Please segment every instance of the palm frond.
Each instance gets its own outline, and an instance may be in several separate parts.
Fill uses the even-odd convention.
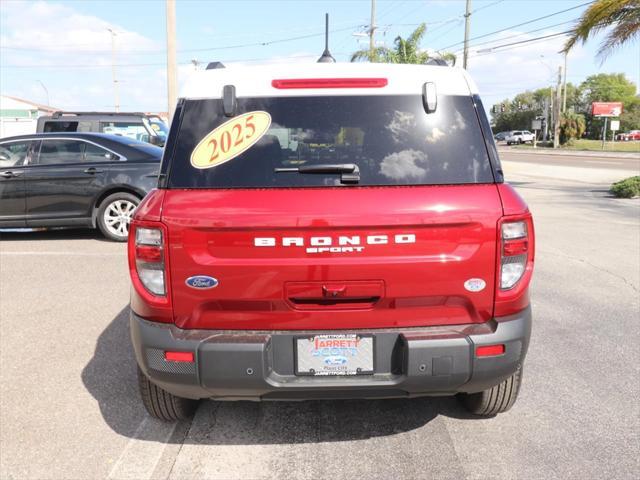
[[[350,60],[351,62],[364,61],[368,61],[374,63],[386,58],[391,51],[386,47],[381,46],[377,47],[373,50],[373,58],[370,57],[372,52],[368,49],[362,49],[357,51],[352,54]]]
[[[598,52],[598,56],[603,59],[616,48],[630,40],[640,33],[640,0],[597,0],[587,8],[577,23],[573,32],[565,44],[562,52],[566,53],[570,50],[579,42],[583,44],[593,35],[612,26],[616,27],[609,33]]]
[[[426,25],[425,23],[421,23],[411,34],[407,39],[407,41],[411,44],[416,46],[420,43],[426,32]]]
[[[362,61],[409,64],[426,64],[430,57],[428,53],[420,48],[420,43],[426,32],[426,24],[422,23],[406,39],[401,36],[398,36],[394,39],[393,48],[382,47],[378,47],[372,52],[368,49],[364,49],[354,52],[351,57],[351,62]],[[447,60],[451,60],[455,65],[455,55],[447,53]]]
[[[624,44],[634,39],[640,32],[640,20],[635,23],[620,23],[610,32],[600,46],[597,55],[602,61],[611,53]]]

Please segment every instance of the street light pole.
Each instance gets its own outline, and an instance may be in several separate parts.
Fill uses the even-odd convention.
[[[176,52],[176,35],[175,0],[166,0],[166,24],[167,46],[167,76],[168,98],[168,115],[170,121],[174,112],[177,101],[177,75]]]
[[[107,29],[111,35],[112,59],[112,79],[114,87],[114,106],[115,112],[119,112],[120,108],[119,91],[119,85],[116,74],[116,46],[115,42],[116,32],[108,27]]]
[[[468,47],[470,28],[471,3],[471,0],[466,0],[465,23],[464,41],[463,56],[463,69],[467,69],[468,53]]]
[[[50,101],[49,94],[48,90],[42,81],[38,80],[36,80],[42,87],[44,90],[46,94],[47,102],[47,106],[50,106]]]

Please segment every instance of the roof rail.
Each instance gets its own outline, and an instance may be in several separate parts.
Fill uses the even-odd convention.
[[[59,118],[66,115],[74,115],[76,116],[91,115],[98,116],[96,115],[109,116],[145,116],[146,114],[142,112],[111,112],[89,111],[85,112],[63,111],[55,111],[50,115],[54,118]]]
[[[213,61],[215,62],[209,62],[207,65],[206,70],[217,69],[226,68],[224,64],[223,63],[218,61]]]

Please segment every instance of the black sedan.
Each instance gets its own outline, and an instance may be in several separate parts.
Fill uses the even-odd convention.
[[[17,136],[0,139],[0,228],[63,227],[98,227],[107,238],[117,241],[127,240],[129,222],[132,214],[142,198],[156,185],[162,152],[161,148],[120,136],[91,133],[52,133]]]

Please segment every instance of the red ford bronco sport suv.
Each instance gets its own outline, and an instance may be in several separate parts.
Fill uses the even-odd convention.
[[[457,394],[471,413],[490,416],[510,409],[518,394],[532,325],[528,291],[534,262],[534,233],[531,213],[513,188],[505,184],[492,133],[475,86],[464,70],[441,66],[361,64],[325,64],[225,68],[218,63],[191,79],[178,103],[167,140],[158,185],[137,208],[129,235],[129,264],[133,286],[131,298],[131,334],[137,360],[142,401],[151,415],[168,421],[191,416],[199,399],[232,400],[281,400],[406,397]]]

